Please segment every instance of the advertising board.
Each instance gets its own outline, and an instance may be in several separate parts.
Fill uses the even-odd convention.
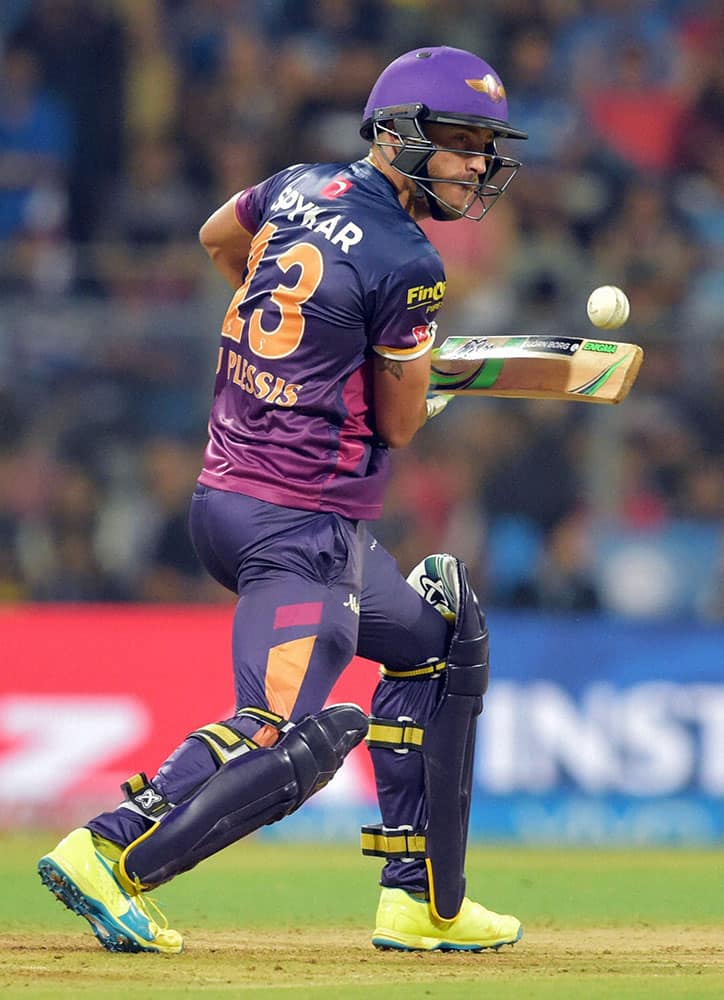
[[[652,843],[713,842],[724,838],[724,628],[671,623],[629,623],[593,616],[576,620],[490,611],[492,680],[479,725],[471,823],[471,838],[556,843]],[[230,716],[233,711],[229,607],[85,606],[7,606],[0,615],[0,826],[74,824],[119,800],[119,784],[137,770],[152,774],[170,750],[197,726]],[[272,836],[356,837],[358,823],[377,821],[373,772],[365,746],[354,752],[333,782],[298,812],[267,832]],[[357,702],[367,711],[377,678],[376,665],[357,658],[342,676],[329,700]]]

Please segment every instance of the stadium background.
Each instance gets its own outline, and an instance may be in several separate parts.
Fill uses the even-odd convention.
[[[187,729],[229,712],[229,598],[203,577],[186,537],[186,506],[202,453],[218,331],[228,295],[196,243],[196,230],[210,211],[235,191],[292,161],[353,158],[365,152],[356,130],[369,85],[389,58],[416,45],[445,43],[477,50],[500,71],[508,91],[511,120],[530,131],[523,172],[483,225],[428,226],[446,262],[448,285],[442,333],[586,332],[585,299],[595,285],[616,282],[628,291],[633,312],[624,336],[645,346],[646,359],[638,384],[622,408],[460,399],[399,455],[379,536],[407,570],[427,552],[452,549],[470,565],[490,616],[494,678],[479,738],[473,837],[534,842],[712,843],[724,838],[724,466],[722,462],[724,370],[722,12],[706,0],[514,0],[415,2],[184,0],[5,0],[0,24],[0,825],[68,824],[117,795],[118,782],[142,766],[150,772]],[[329,789],[271,835],[356,837],[357,821],[375,819],[368,758],[360,749]],[[337,695],[366,703],[375,667],[357,662],[345,677]]]

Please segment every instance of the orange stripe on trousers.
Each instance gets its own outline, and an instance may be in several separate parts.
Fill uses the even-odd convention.
[[[317,634],[286,642],[273,647],[269,651],[266,668],[265,692],[269,709],[287,719],[291,716],[311,658],[313,648]]]

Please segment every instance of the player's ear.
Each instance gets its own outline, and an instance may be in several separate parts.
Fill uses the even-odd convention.
[[[384,147],[393,146],[398,149],[402,147],[402,142],[397,132],[381,126],[377,134],[376,138],[371,147],[373,149],[377,149],[384,153]],[[392,123],[385,123],[389,125]]]

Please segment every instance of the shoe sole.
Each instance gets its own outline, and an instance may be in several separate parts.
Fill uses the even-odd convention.
[[[414,943],[390,936],[385,936],[384,931],[376,932],[372,939],[373,946],[379,950],[394,950],[412,952],[412,951],[471,952],[478,953],[484,950],[492,950],[497,951],[505,945],[512,946],[522,938],[524,929],[521,925],[515,938],[511,940],[504,940],[489,944],[472,943],[467,944],[444,941],[439,941],[431,945],[421,943],[434,940],[430,938],[416,938]]]
[[[43,884],[72,912],[88,921],[99,943],[108,951],[131,953],[161,951],[156,947],[142,945],[128,934],[103,904],[83,893],[65,871],[48,856],[38,862],[38,873]]]

